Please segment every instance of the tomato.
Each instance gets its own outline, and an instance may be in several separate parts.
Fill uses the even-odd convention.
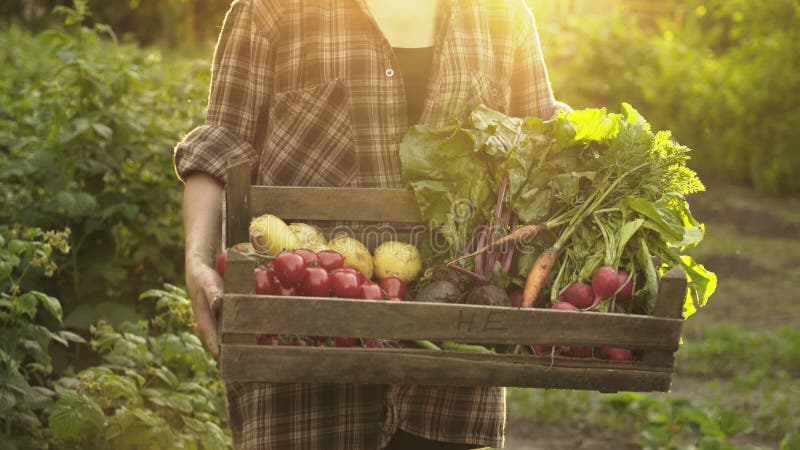
[[[331,293],[331,280],[329,274],[323,268],[315,267],[308,267],[301,284],[304,294],[308,296],[319,297],[329,297]]]
[[[256,341],[257,345],[279,345],[279,340],[278,336],[260,333],[256,335]]]
[[[319,261],[320,267],[330,272],[343,267],[344,261],[344,257],[339,253],[335,251],[331,250],[322,250],[316,253],[317,260]]]
[[[319,262],[317,257],[315,253],[308,249],[302,248],[293,251],[292,253],[300,255],[304,260],[307,267],[313,267],[317,266]]]
[[[348,337],[335,337],[335,345],[338,347],[356,347],[360,346],[358,338]]]
[[[256,268],[254,271],[255,293],[258,295],[272,295],[276,293],[276,285],[273,273],[263,268]]]
[[[374,283],[364,283],[359,286],[359,294],[358,298],[362,299],[375,300],[381,300],[384,298],[380,286]]]
[[[331,286],[334,296],[342,298],[359,298],[359,288],[360,284],[358,278],[355,273],[345,270],[337,270],[330,275],[331,281]]]
[[[275,281],[275,290],[274,288],[275,295],[286,296],[302,296],[302,290],[300,286],[294,284],[284,285],[278,278]]]
[[[363,284],[368,281],[360,270],[350,267],[346,267],[339,269],[337,269],[333,272],[342,272],[340,271],[353,273],[357,277],[359,285]]]
[[[226,258],[226,252],[224,251],[217,257],[216,262],[216,268],[219,275],[224,279],[225,268]]]
[[[400,278],[396,277],[388,277],[383,279],[380,283],[380,287],[382,291],[386,293],[387,296],[391,298],[394,297],[403,300],[406,296],[406,285]]]
[[[276,276],[281,283],[285,285],[295,285],[302,281],[305,274],[306,266],[305,261],[302,256],[294,253],[282,253],[276,257],[273,263]]]

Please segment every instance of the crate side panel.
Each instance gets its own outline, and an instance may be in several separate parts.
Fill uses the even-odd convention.
[[[676,349],[682,321],[641,316],[584,312],[569,312],[539,309],[522,309],[450,304],[354,300],[319,298],[225,295],[225,315],[222,326],[222,333],[256,333],[370,337],[392,339],[409,339],[450,340],[460,342],[507,344],[512,343],[607,345],[641,349],[663,349],[671,351]]]
[[[483,355],[480,359],[467,357],[451,352],[408,352],[366,349],[330,349],[223,345],[221,364],[222,377],[227,381],[247,381],[310,383],[403,384],[454,386],[497,386],[595,390],[606,392],[625,391],[663,391],[669,388],[670,374],[666,372],[639,370],[633,367],[610,368],[586,367],[565,367],[507,361],[493,355]]]

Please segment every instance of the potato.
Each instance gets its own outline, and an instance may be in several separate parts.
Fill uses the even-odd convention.
[[[273,215],[265,214],[252,220],[249,229],[249,234],[250,242],[256,252],[272,256],[276,256],[286,250],[293,250],[301,247],[301,242],[294,232],[279,218]]]
[[[373,274],[373,260],[367,248],[359,241],[344,234],[340,234],[333,239],[329,241],[327,245],[329,249],[340,253],[344,258],[344,266],[355,268],[362,272],[366,279],[371,279]]]
[[[399,278],[407,284],[417,278],[422,268],[422,259],[419,250],[413,245],[408,243],[396,241],[387,241],[382,244],[375,250],[374,263],[376,275],[381,280],[387,277],[394,276]]]
[[[292,223],[287,227],[295,233],[300,240],[302,247],[310,249],[311,246],[322,245],[326,245],[326,240],[321,230],[315,226],[303,223]]]

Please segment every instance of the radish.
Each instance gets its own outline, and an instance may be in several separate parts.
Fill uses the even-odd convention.
[[[624,287],[617,293],[617,298],[621,300],[628,300],[632,297],[633,291],[633,281],[628,273],[627,271],[621,270],[618,273],[619,285]]]
[[[632,355],[631,350],[623,348],[611,347],[602,347],[601,352],[602,356],[608,359],[618,361],[628,361],[632,359]]]
[[[553,351],[554,346],[545,346],[537,344],[532,345],[533,353],[536,355],[550,355]]]
[[[580,309],[584,309],[590,307],[594,301],[593,288],[584,283],[575,283],[567,288],[562,295],[563,295],[563,300],[575,306]]]
[[[620,286],[620,282],[617,272],[609,266],[602,266],[595,271],[592,277],[592,289],[595,295],[595,301],[609,298],[614,295],[614,294]]]
[[[558,302],[551,307],[551,309],[566,311],[578,311],[578,308],[574,305],[570,303],[566,302]]]

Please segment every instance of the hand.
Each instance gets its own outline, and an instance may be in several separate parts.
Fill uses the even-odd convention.
[[[222,280],[216,270],[206,263],[195,258],[186,258],[186,280],[188,292],[191,299],[198,329],[208,350],[216,360],[219,356],[219,351],[216,316],[222,303]]]

